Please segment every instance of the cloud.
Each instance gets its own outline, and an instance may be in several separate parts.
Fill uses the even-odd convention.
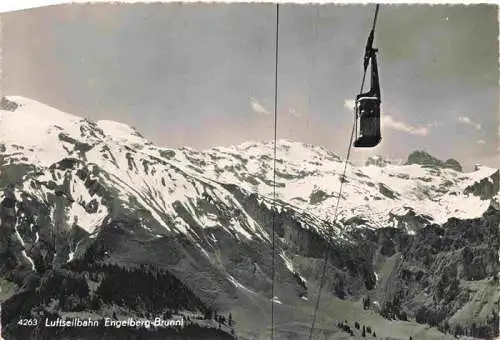
[[[478,139],[477,144],[485,144],[485,141],[483,140],[479,140]]]
[[[461,116],[457,118],[459,122],[464,124],[469,125],[477,129],[477,130],[481,130],[482,129],[480,124],[478,123],[474,123],[469,117]]]
[[[381,123],[385,129],[386,128],[407,133],[412,135],[423,136],[427,136],[432,128],[436,127],[441,125],[441,122],[433,122],[428,124],[424,126],[414,126],[408,123],[402,121],[398,121],[391,116],[385,112],[381,112]],[[346,99],[343,106],[353,112],[355,108],[355,101],[350,99]]]
[[[353,112],[355,107],[355,101],[351,99],[346,99],[343,106]]]
[[[250,104],[253,110],[257,113],[268,115],[272,114],[262,106],[258,100],[252,97],[250,99]]]
[[[442,125],[442,122],[433,122],[427,125],[429,128],[439,127],[438,126]]]
[[[413,126],[410,124],[400,121],[396,120],[389,115],[382,115],[382,123],[384,127],[395,130],[408,133],[409,134],[421,136],[426,136],[429,134],[430,128],[439,123],[432,123],[425,126]]]

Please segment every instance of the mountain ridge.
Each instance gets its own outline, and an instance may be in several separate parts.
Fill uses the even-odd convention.
[[[76,276],[109,275],[105,266],[117,266],[127,271],[141,264],[154,265],[176,277],[207,305],[223,310],[232,310],[237,301],[248,301],[250,305],[262,306],[271,300],[272,221],[275,217],[278,240],[276,301],[285,308],[300,301],[306,305],[317,286],[324,251],[331,245],[331,265],[329,269],[327,291],[336,299],[359,299],[377,288],[377,274],[373,257],[380,246],[376,238],[367,243],[365,253],[357,249],[365,237],[382,234],[387,230],[396,230],[410,237],[416,237],[432,226],[444,224],[454,219],[482,219],[492,203],[498,202],[498,169],[482,167],[471,173],[460,173],[452,169],[426,168],[419,165],[349,166],[338,221],[331,221],[340,185],[343,161],[338,155],[320,147],[282,140],[278,143],[276,187],[277,201],[272,200],[274,187],[272,166],[273,142],[258,143],[248,142],[238,146],[212,148],[200,151],[190,148],[173,149],[155,146],[126,124],[107,121],[94,122],[62,112],[25,98],[9,97],[18,106],[12,111],[0,111],[1,162],[0,184],[3,189],[2,226],[13,232],[0,238],[0,256],[14,255],[0,274],[26,287],[27,271],[43,277],[52,271],[71,268],[72,263],[83,261],[99,274],[80,269]],[[239,332],[248,332],[259,324],[264,333],[267,321],[255,319],[254,312],[242,308],[233,310],[240,319]],[[101,312],[106,309],[107,296],[101,296]],[[16,265],[25,265],[20,278],[16,274]],[[491,268],[479,274],[481,278],[491,276]],[[100,293],[90,292],[84,299],[93,299]],[[394,267],[396,278],[402,268]],[[148,292],[143,292],[145,301],[149,301]],[[61,304],[60,309],[75,307]]]
[[[124,124],[108,121],[93,122],[67,114],[31,100],[10,96],[11,101],[20,103],[15,112],[4,113],[2,117],[2,136],[5,142],[10,140],[12,152],[6,157],[10,162],[50,165],[69,157],[74,157],[88,163],[105,164],[103,170],[113,175],[113,182],[119,182],[116,178],[126,178],[134,174],[133,181],[141,173],[148,174],[148,165],[155,163],[165,164],[198,179],[241,186],[264,197],[272,197],[273,177],[271,166],[272,142],[256,144],[246,143],[228,148],[216,147],[201,151],[190,148],[172,149],[157,147],[145,139],[134,129]],[[498,170],[483,167],[474,172],[461,175],[447,169],[423,168],[417,165],[401,166],[384,167],[372,166],[358,167],[350,166],[346,175],[347,181],[352,183],[346,185],[344,196],[348,202],[341,205],[339,220],[345,220],[349,214],[360,215],[371,209],[372,227],[395,223],[386,216],[406,214],[406,206],[419,207],[417,213],[432,217],[437,223],[443,223],[450,217],[477,217],[486,209],[498,186]],[[301,209],[311,211],[321,219],[328,220],[340,186],[342,161],[339,156],[323,148],[301,143],[280,140],[278,144],[276,182],[278,199]],[[15,127],[12,116],[22,114],[28,117],[48,113],[51,118],[42,124],[31,119],[31,129],[40,133],[32,133],[32,140],[28,140],[24,148],[21,143],[25,137],[19,130],[29,130],[30,126]],[[466,189],[485,179],[494,186],[487,195],[479,195],[478,199],[466,197],[470,193],[480,190]],[[427,200],[423,206],[421,198],[431,198],[432,204]],[[387,212],[386,201],[391,202],[392,208]],[[152,180],[163,185],[165,178]],[[151,209],[157,220],[162,224],[154,209]],[[57,124],[47,122],[54,119]],[[147,187],[152,183],[141,183]],[[133,154],[140,158],[134,160]],[[119,169],[121,174],[114,174]]]

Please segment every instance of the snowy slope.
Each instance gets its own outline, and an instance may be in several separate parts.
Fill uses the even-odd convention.
[[[247,143],[227,148],[220,147],[202,151],[185,148],[174,150],[156,147],[128,125],[110,121],[91,122],[22,97],[9,97],[21,106],[15,112],[0,111],[0,138],[4,146],[4,164],[9,162],[35,164],[44,174],[36,176],[36,181],[46,182],[53,178],[61,185],[67,175],[74,202],[68,214],[68,220],[77,219],[83,228],[91,232],[100,224],[108,212],[96,193],[91,194],[76,173],[78,169],[49,169],[50,166],[68,157],[78,159],[89,174],[84,180],[94,180],[106,187],[115,188],[122,205],[128,205],[131,197],[135,197],[138,204],[149,211],[156,223],[170,232],[188,233],[190,227],[177,213],[174,206],[178,201],[201,227],[209,227],[219,223],[213,213],[203,213],[199,205],[202,197],[206,196],[223,203],[225,210],[244,212],[236,201],[221,187],[220,183],[234,184],[249,192],[257,193],[269,205],[273,190],[273,143]],[[340,206],[339,221],[346,221],[354,216],[362,217],[368,227],[393,226],[397,224],[397,217],[405,215],[411,210],[435,223],[444,223],[449,217],[466,218],[480,217],[491,202],[463,192],[467,187],[493,175],[498,170],[484,167],[470,173],[460,173],[450,169],[425,168],[418,165],[388,165],[381,167],[373,165],[361,167],[349,165]],[[339,190],[343,161],[339,156],[321,147],[280,140],[277,149],[277,197],[284,205],[308,212],[323,221],[331,221]],[[233,217],[226,227],[247,238],[257,237],[270,238],[247,214],[241,221]],[[99,202],[97,211],[90,214],[82,208],[95,198]],[[44,196],[43,192],[35,190],[29,182],[25,182],[25,190],[35,195]]]
[[[462,173],[449,169],[438,169],[426,168],[419,165],[389,165],[382,167],[372,165],[359,167],[349,165],[346,174],[347,182],[344,186],[340,206],[339,221],[346,220],[354,216],[361,216],[367,220],[366,225],[372,227],[392,226],[395,222],[395,216],[403,216],[411,209],[417,214],[428,216],[433,223],[444,223],[449,217],[466,218],[480,217],[489,205],[491,200],[482,200],[478,197],[464,193],[466,188],[489,177],[499,170],[486,167],[482,167],[472,173]],[[343,168],[343,159],[323,148],[281,140],[278,143],[277,178],[277,195],[279,199],[307,211],[325,220],[330,220],[333,215],[340,185],[340,179]],[[215,148],[203,151],[186,150],[176,154],[175,160],[180,163],[190,162],[203,174],[218,181],[236,184],[266,197],[271,197],[273,191],[272,182],[273,176],[272,143],[246,143],[232,148]]]
[[[178,215],[178,209],[186,209],[199,227],[208,227],[221,224],[216,215],[222,211],[229,216],[223,226],[238,237],[270,239],[268,235],[248,216],[239,217],[241,210],[237,201],[233,198],[217,183],[184,173],[177,165],[171,164],[160,156],[160,152],[134,130],[123,124],[107,121],[93,122],[70,115],[31,100],[19,97],[9,97],[21,106],[15,112],[0,111],[0,138],[3,144],[3,164],[34,164],[37,170],[26,175],[23,185],[23,192],[44,201],[59,188],[73,201],[65,211],[65,220],[68,225],[76,224],[91,233],[100,225],[108,214],[110,205],[115,204],[131,211],[138,208],[149,211],[158,234],[165,232],[190,233],[191,225]],[[204,200],[214,200],[220,203],[218,212],[205,212],[200,206]],[[96,187],[111,189],[106,196],[114,196],[111,203],[109,197],[103,205],[104,194],[95,191]],[[93,201],[97,209],[85,209]],[[153,229],[150,222],[143,227]],[[61,165],[65,162],[74,163],[70,165]]]

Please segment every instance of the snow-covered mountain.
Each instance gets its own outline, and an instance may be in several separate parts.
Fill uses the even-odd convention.
[[[176,150],[156,146],[141,136],[135,129],[120,123],[109,121],[94,122],[62,112],[29,99],[18,97],[9,98],[20,105],[14,112],[2,111],[0,118],[0,135],[5,163],[32,165],[44,173],[31,177],[32,181],[24,183],[26,192],[42,196],[47,193],[34,189],[32,183],[53,181],[61,183],[67,170],[64,165],[56,166],[63,160],[69,158],[89,169],[89,180],[95,179],[107,186],[117,186],[121,195],[135,196],[142,207],[150,211],[157,223],[169,231],[187,232],[181,220],[173,226],[166,224],[162,215],[176,215],[171,203],[178,200],[191,210],[189,201],[200,195],[205,187],[215,196],[223,200],[224,194],[220,184],[233,184],[249,192],[258,194],[265,203],[269,204],[273,190],[273,143],[246,143],[232,147],[220,147],[199,151],[187,147]],[[482,166],[472,173],[462,173],[450,169],[426,167],[419,165],[390,165],[383,166],[348,167],[339,220],[344,222],[355,216],[364,218],[368,227],[385,227],[397,224],[397,217],[403,216],[412,210],[418,215],[426,216],[430,222],[443,223],[449,218],[475,218],[481,216],[490,204],[490,197],[470,194],[472,186],[485,180],[494,185],[498,170]],[[340,185],[343,161],[339,156],[321,147],[280,140],[277,146],[277,198],[283,205],[306,211],[326,221],[331,221]],[[78,218],[80,227],[92,232],[108,213],[97,194],[91,195],[82,186],[82,181],[74,178],[67,185],[75,201],[67,219]],[[262,231],[251,222],[238,231],[243,235],[264,237]],[[84,207],[93,199],[97,200],[98,208],[96,212],[86,213]],[[209,216],[201,216],[200,226],[209,226],[213,224]],[[196,211],[192,209],[191,214],[198,219]],[[91,174],[101,171],[102,176]]]
[[[463,173],[447,167],[416,164],[398,165],[378,161],[362,167],[348,166],[337,223],[332,220],[340,186],[344,160],[324,148],[281,140],[277,144],[276,179],[277,203],[273,202],[273,142],[250,142],[231,147],[219,147],[200,151],[189,148],[172,149],[156,146],[127,125],[110,121],[93,122],[55,109],[24,97],[9,97],[8,102],[17,104],[0,111],[0,186],[5,189],[3,195],[2,226],[13,234],[0,237],[1,255],[14,248],[12,267],[19,263],[42,277],[47,270],[70,268],[89,271],[88,263],[106,263],[130,269],[145,263],[157,265],[175,276],[201,299],[203,304],[235,312],[243,325],[267,325],[267,313],[257,317],[251,308],[231,309],[236,300],[258,308],[271,299],[272,218],[275,211],[278,241],[276,301],[285,306],[296,304],[298,299],[307,305],[310,290],[314,290],[320,273],[322,255],[328,244],[336,246],[328,287],[334,295],[356,299],[369,293],[378,283],[377,262],[358,247],[368,235],[392,228],[407,235],[418,235],[428,226],[442,225],[451,219],[480,219],[498,200],[499,170],[481,167],[470,173]],[[239,332],[247,332],[250,327],[239,326]],[[370,255],[376,248],[374,244],[368,247]],[[62,303],[59,310],[70,308]],[[360,239],[359,232],[367,234]]]
[[[345,222],[354,216],[363,217],[366,221],[366,225],[373,228],[391,226],[397,224],[397,218],[406,214],[412,209],[417,215],[427,216],[430,222],[443,223],[450,217],[465,218],[479,217],[488,208],[493,193],[487,198],[468,194],[472,186],[482,180],[488,181],[494,188],[498,170],[482,166],[472,173],[462,173],[446,168],[424,167],[418,164],[408,165],[390,165],[384,166],[348,166],[339,217],[339,221]],[[344,160],[324,148],[281,140],[277,144],[277,198],[282,202],[310,212],[322,219],[330,221],[333,215],[340,186]],[[201,151],[185,149],[175,154],[172,159],[181,164],[189,164],[190,168],[203,175],[223,183],[231,183],[265,197],[272,197],[273,185],[272,141],[271,143],[247,143],[229,148],[217,148]]]

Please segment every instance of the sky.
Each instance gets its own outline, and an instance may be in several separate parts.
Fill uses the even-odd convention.
[[[4,0],[0,2],[0,12],[7,12],[53,5],[67,3],[107,3],[118,2],[115,0]],[[289,3],[325,3],[329,2],[344,3],[371,3],[376,1],[370,0],[338,0],[334,1],[318,0],[260,0],[256,1],[252,0],[219,0],[216,2],[252,2]],[[445,1],[433,0],[387,0],[385,3],[437,3],[471,4],[491,3],[495,4],[496,0],[470,0],[466,1],[462,0],[449,0]],[[120,0],[119,3],[156,3],[160,2],[164,3],[171,2],[176,2],[176,0]],[[183,2],[201,2],[198,0],[183,0]]]
[[[3,14],[4,94],[30,97],[67,112],[95,120],[108,119],[131,124],[154,143],[168,147],[190,146],[197,148],[236,144],[246,141],[270,141],[274,134],[274,92],[276,8],[273,4],[110,4],[60,5]],[[441,159],[456,158],[469,170],[475,162],[500,168],[498,68],[498,14],[496,5],[385,5],[380,9],[375,40],[378,53],[382,96],[382,142],[378,147],[368,150],[355,149],[352,157],[359,162],[376,153],[391,159],[405,159],[412,150],[425,150]],[[278,57],[278,138],[324,146],[341,155],[346,153],[353,119],[351,101],[359,91],[362,75],[362,55],[374,12],[374,5],[298,5],[280,5]]]

